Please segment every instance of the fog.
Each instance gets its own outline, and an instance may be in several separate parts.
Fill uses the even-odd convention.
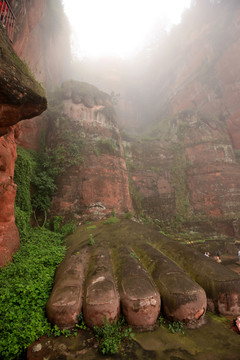
[[[108,93],[118,94],[118,103],[116,107],[120,125],[124,127],[130,132],[146,132],[146,125],[153,125],[169,114],[169,95],[169,91],[180,85],[178,77],[181,72],[187,79],[188,63],[192,59],[187,56],[195,45],[194,56],[200,53],[205,40],[208,44],[209,48],[216,49],[216,56],[223,46],[221,42],[224,29],[224,23],[228,18],[227,14],[232,11],[235,1],[194,0],[190,7],[190,1],[181,2],[181,6],[178,10],[179,19],[183,20],[176,26],[172,17],[171,24],[171,31],[164,20],[163,12],[159,11],[158,16],[153,17],[151,25],[148,29],[148,36],[140,38],[141,46],[129,56],[121,56],[113,51],[113,55],[107,51],[104,55],[100,52],[95,56],[76,56],[76,48],[73,52],[72,79],[88,82]],[[97,34],[100,26],[104,25],[99,12],[98,17],[102,22],[97,22],[90,9],[80,8],[78,14],[85,14],[84,24],[89,21],[97,39]],[[200,67],[210,62],[209,56],[203,52]],[[87,28],[82,33],[78,34],[79,42],[81,37],[88,39]],[[201,38],[201,33],[207,25],[209,29],[206,38]],[[123,21],[120,30],[130,25]],[[216,20],[218,16],[221,20],[216,30]],[[73,2],[68,2],[74,11]],[[170,2],[173,9],[177,4]],[[102,2],[107,6],[109,2]],[[112,29],[107,29],[110,34]],[[132,13],[131,19],[135,18]],[[134,20],[131,25],[134,27]],[[117,24],[119,30],[120,24]],[[116,36],[116,45],[118,40]],[[111,14],[107,13],[110,18]]]

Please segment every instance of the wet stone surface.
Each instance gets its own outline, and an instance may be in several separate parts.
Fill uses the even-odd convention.
[[[84,317],[88,326],[101,326],[104,320],[114,321],[118,319],[120,312],[120,304],[127,321],[130,325],[146,328],[154,325],[158,317],[162,300],[162,312],[164,316],[173,321],[180,321],[192,327],[197,327],[204,323],[204,316],[207,309],[207,303],[210,311],[218,311],[223,314],[234,316],[240,314],[240,278],[238,274],[208,258],[195,250],[183,245],[165,238],[155,230],[131,221],[123,220],[119,223],[106,225],[103,220],[91,229],[94,244],[89,243],[89,231],[87,226],[80,227],[76,234],[69,237],[67,254],[64,260],[57,270],[52,294],[47,305],[47,313],[50,321],[58,326],[68,328],[74,327],[77,321],[77,317],[83,311]]]
[[[127,321],[134,328],[135,341],[131,344],[124,344],[119,354],[113,356],[117,359],[131,358],[144,359],[183,359],[239,360],[239,335],[232,331],[232,321],[239,308],[239,275],[223,265],[219,264],[184,245],[166,239],[154,229],[126,220],[122,220],[118,223],[105,225],[103,220],[90,227],[82,225],[67,241],[68,250],[66,257],[56,272],[54,288],[49,302],[53,304],[53,316],[48,302],[47,312],[52,323],[63,324],[62,318],[67,328],[73,327],[76,322],[74,315],[83,311],[85,320],[90,327],[101,323],[104,319],[117,320],[121,309]],[[102,355],[97,351],[98,342],[91,329],[86,331],[78,330],[77,336],[67,339],[61,336],[41,339],[29,348],[28,359],[93,359],[101,359]],[[214,305],[210,310],[220,309],[219,303],[229,306],[229,295],[232,288],[236,294],[234,306],[230,307],[232,312],[228,317],[206,314],[207,301],[213,300]],[[168,328],[171,321],[182,322],[186,325],[185,335],[180,332],[172,334]],[[76,296],[66,290],[72,287],[81,287],[81,300],[76,308]],[[229,287],[230,281],[232,286],[225,297],[227,287],[219,286],[218,280],[221,277]],[[212,291],[208,281],[203,283],[204,265],[207,279],[212,279],[211,285],[214,291]],[[59,296],[58,287],[64,289],[62,300]],[[90,231],[95,244],[89,243]],[[70,313],[67,324],[65,313]],[[146,332],[150,327],[153,331]],[[64,304],[68,306],[64,311]]]

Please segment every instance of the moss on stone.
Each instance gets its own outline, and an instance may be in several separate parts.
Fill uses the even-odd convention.
[[[44,90],[42,86],[36,81],[28,67],[23,61],[21,61],[13,49],[11,44],[6,35],[2,25],[0,25],[0,48],[1,70],[0,78],[1,80],[1,85],[0,100],[4,92],[10,98],[12,103],[24,103],[26,100],[26,94],[32,99],[36,98],[36,101],[39,101],[39,98],[42,98],[42,102],[46,102],[46,95]],[[18,94],[23,94],[19,97]]]

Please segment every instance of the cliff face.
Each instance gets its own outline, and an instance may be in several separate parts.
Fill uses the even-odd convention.
[[[49,128],[47,130],[47,142],[54,152],[64,153],[63,171],[57,179],[57,191],[53,199],[51,208],[53,213],[65,215],[71,214],[78,219],[98,219],[109,213],[114,209],[117,213],[123,213],[132,210],[132,205],[129,193],[128,176],[116,116],[109,96],[96,88],[86,83],[72,82],[63,83],[61,98],[62,104],[60,112],[51,114],[50,108]]]
[[[19,57],[25,60],[31,70],[38,81],[44,84],[45,88],[54,88],[62,82],[67,72],[69,77],[70,52],[70,39],[68,23],[65,17],[63,10],[62,5],[60,0],[34,0],[30,2],[25,0],[16,1],[12,0],[11,3],[16,19],[16,25],[13,46]]]
[[[145,99],[140,97],[148,114],[148,129],[142,141],[126,141],[126,148],[135,205],[145,214],[151,214],[158,219],[183,218],[196,221],[213,219],[218,228],[229,234],[239,236],[238,223],[240,201],[239,192],[239,141],[240,119],[239,66],[238,55],[240,51],[239,29],[240,9],[239,3],[233,0],[213,6],[209,4],[191,9],[182,22],[170,36],[167,43],[155,53],[150,70],[145,76],[147,94]]]
[[[63,11],[63,8],[60,0],[51,0],[47,1],[43,0],[38,1],[34,0],[30,2],[25,0],[16,1],[12,0],[11,3],[16,19],[16,23],[13,46],[19,57],[25,61],[38,81],[43,84],[46,89],[53,89],[61,84],[63,80],[70,76],[70,60],[71,56],[70,45],[70,32],[68,23]],[[22,122],[20,126],[20,132],[18,140],[19,145],[29,149],[39,150],[41,136],[43,117],[36,117],[27,122]]]
[[[240,66],[238,59],[238,55],[240,51],[240,42],[239,33],[240,25],[239,21],[240,17],[240,5],[235,1],[225,2],[208,10],[210,19],[207,18],[203,23],[201,29],[195,29],[190,38],[182,50],[178,59],[179,63],[175,71],[175,78],[168,90],[167,95],[170,112],[174,114],[186,109],[193,108],[197,109],[206,114],[217,117],[223,121],[225,121],[235,149],[240,149],[240,144],[239,140],[240,128],[239,118],[240,110],[239,102]]]
[[[109,66],[105,70],[109,78],[103,79],[99,76],[101,87],[109,89],[114,85],[113,90],[121,93],[118,111],[126,127],[130,129],[147,121],[148,127],[145,131],[147,136],[140,141],[126,138],[124,142],[130,180],[130,189],[135,209],[160,220],[168,220],[181,217],[190,221],[207,220],[210,216],[225,233],[238,235],[239,185],[239,133],[240,129],[239,84],[240,84],[238,55],[240,51],[239,29],[240,7],[237,1],[231,0],[214,5],[207,4],[191,9],[185,16],[182,24],[177,27],[164,44],[154,50],[148,71],[146,66],[141,76],[133,67],[124,73],[124,66],[118,65],[122,72],[116,76],[109,75]],[[58,177],[58,191],[53,199],[52,210],[63,214],[72,213],[81,218],[88,217],[92,214],[100,217],[114,208],[120,212],[131,208],[127,178],[120,136],[112,110],[107,115],[105,110],[111,108],[108,97],[100,92],[92,97],[92,89],[88,88],[89,93],[83,93],[75,88],[65,84],[63,95],[63,107],[56,117],[48,114],[47,140],[50,147],[57,148],[57,142],[61,143],[68,142],[69,133],[65,131],[68,123],[72,134],[79,134],[79,143],[73,141],[75,149],[70,150],[75,154],[80,151],[80,164],[76,162]],[[19,20],[18,28],[23,30],[24,37],[19,32],[16,36],[14,45],[19,53],[27,59],[35,74],[46,84],[48,76],[54,85],[58,83],[64,71],[63,60],[56,66],[56,57],[64,60],[64,54],[59,56],[66,33],[57,27],[51,28],[51,5],[59,3],[52,1],[46,3],[33,1],[30,5],[22,0],[14,4]],[[24,122],[21,126],[22,130],[19,137],[19,145],[39,150],[42,119],[37,118],[29,122]],[[52,48],[57,55],[51,56]],[[132,72],[130,81],[127,75]],[[27,10],[24,16],[23,9]]]
[[[30,118],[39,114],[45,110],[47,105],[45,94],[42,88],[31,76],[27,67],[22,63],[13,50],[6,36],[2,27],[0,27],[0,49],[1,59],[0,82],[0,201],[1,205],[0,210],[0,266],[11,260],[11,256],[19,247],[19,238],[18,231],[15,224],[14,207],[14,203],[16,192],[16,186],[13,180],[14,170],[14,166],[16,158],[16,142],[19,132],[19,125],[14,125],[21,120]]]
[[[162,220],[169,220],[175,217],[185,219],[194,222],[202,220],[207,221],[211,218],[215,220],[224,231],[230,235],[239,235],[234,223],[237,218],[240,204],[239,188],[240,169],[238,159],[235,155],[231,140],[225,124],[218,120],[206,117],[194,111],[185,111],[174,116],[155,130],[155,138],[146,138],[139,142],[126,142],[127,160],[132,186],[132,190],[135,206],[146,215],[150,214],[155,218]]]

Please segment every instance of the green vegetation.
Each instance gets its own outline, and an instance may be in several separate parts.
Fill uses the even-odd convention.
[[[82,330],[87,330],[87,327],[83,317],[83,313],[81,311],[80,315],[77,316],[78,324],[76,324],[76,328]]]
[[[112,209],[111,214],[112,217],[116,217],[116,214],[115,209]]]
[[[180,321],[176,321],[178,322],[173,322],[168,325],[168,329],[171,333],[175,334],[176,333],[180,333],[184,335],[185,334],[183,326],[183,323]]]
[[[129,176],[129,189],[130,193],[133,203],[134,208],[137,214],[140,215],[142,212],[142,195],[139,190],[135,187],[131,178]]]
[[[105,221],[104,220],[104,224],[114,224],[119,222],[120,220],[120,219],[114,216],[111,216],[110,218]]]
[[[132,251],[131,250],[130,254],[132,257],[138,259],[138,256]]]
[[[177,214],[176,219],[180,222],[187,218],[189,214],[190,210],[190,205],[187,193],[186,186],[186,177],[185,173],[186,165],[186,160],[183,149],[181,144],[176,144],[175,147],[172,147],[172,151],[174,155],[174,164],[171,169],[172,179],[173,186],[175,191],[175,197]]]
[[[96,229],[96,225],[90,225],[92,226],[88,226],[87,229],[87,230],[91,230]]]
[[[93,151],[97,158],[99,155],[99,150],[96,148],[94,148]]]
[[[165,322],[164,317],[163,317],[160,315],[157,320],[158,325],[161,327],[163,326]]]
[[[46,97],[45,91],[41,85],[35,79],[28,66],[25,61],[20,60],[20,59],[15,52],[2,26],[0,26],[0,32],[1,64],[1,70],[7,74],[14,76],[22,87],[28,88],[34,93],[36,93],[36,96],[40,96],[44,98]],[[12,96],[16,98],[16,94],[12,93]]]
[[[111,323],[106,320],[101,328],[96,326],[93,328],[97,338],[100,342],[99,346],[99,350],[103,355],[110,354],[114,354],[118,352],[121,348],[123,341],[128,341],[133,340],[134,336],[131,328],[126,326],[125,320],[123,316],[116,322]]]
[[[89,235],[89,240],[88,244],[91,246],[93,246],[95,242],[95,241],[92,234]]]
[[[128,213],[125,213],[124,217],[127,219],[132,219],[133,215],[131,212],[126,212]]]
[[[32,211],[31,196],[29,191],[32,178],[33,178],[36,166],[36,160],[35,162],[34,152],[26,150],[18,146],[17,151],[17,160],[15,164],[14,182],[19,186],[17,191],[15,203],[18,208],[30,215]]]
[[[15,211],[16,221],[19,230],[21,245],[19,252],[13,256],[13,263],[9,264],[6,268],[0,269],[0,357],[9,360],[17,358],[31,343],[44,334],[71,336],[71,331],[62,331],[56,327],[52,328],[45,315],[45,307],[51,291],[56,267],[61,261],[65,254],[65,247],[62,239],[69,233],[75,230],[74,222],[64,224],[62,217],[56,216],[52,223],[53,232],[43,227],[31,228],[30,221],[32,213],[38,211],[46,212],[50,204],[52,194],[55,190],[54,178],[59,171],[59,166],[48,153],[43,151],[39,153],[18,148],[18,157],[16,163],[14,179],[18,186]]]
[[[117,150],[115,143],[110,139],[99,139],[97,142],[97,149],[99,153],[106,154],[110,154],[115,155]]]
[[[164,327],[168,329],[172,334],[178,333],[185,334],[184,328],[184,324],[180,321],[172,322],[170,322],[167,320],[161,315],[160,315],[157,320],[157,322],[160,327]]]
[[[43,225],[45,224],[47,211],[50,205],[51,199],[56,189],[54,181],[60,170],[59,165],[54,162],[54,155],[50,155],[46,152],[42,151],[40,153],[30,150],[26,150],[18,147],[17,152],[18,155],[15,166],[15,171],[14,180],[18,186],[16,197],[16,220],[17,224],[20,228],[20,235],[23,227],[22,221],[24,216],[23,212],[30,218],[32,211],[36,216],[36,212],[44,215]],[[37,225],[39,222],[35,215],[35,217]],[[27,231],[23,229],[25,237]],[[31,191],[34,194],[31,196]],[[20,218],[17,218],[19,214]]]
[[[51,325],[47,320],[45,313],[45,307],[51,291],[55,269],[63,258],[65,253],[65,248],[62,244],[63,236],[60,235],[43,228],[42,229],[36,228],[28,231],[28,239],[23,239],[20,251],[13,257],[13,263],[0,270],[0,330],[1,334],[0,341],[0,357],[10,360],[15,358],[34,341],[41,336],[47,333],[51,332]]]

